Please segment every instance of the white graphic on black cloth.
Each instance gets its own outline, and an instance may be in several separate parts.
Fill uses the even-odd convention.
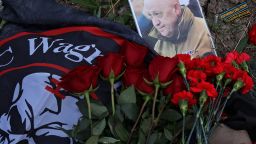
[[[0,116],[0,144],[52,144],[50,143],[58,144],[74,144],[73,140],[69,138],[63,131],[58,128],[61,127],[67,130],[72,129],[73,125],[76,124],[81,115],[76,104],[76,102],[79,100],[71,96],[66,96],[65,100],[61,100],[51,93],[44,88],[47,86],[54,87],[50,80],[53,78],[58,80],[60,77],[56,75],[52,75],[48,73],[39,73],[34,73],[26,76],[22,81],[17,83],[14,89],[12,101],[12,105],[10,106],[9,111],[4,114]]]

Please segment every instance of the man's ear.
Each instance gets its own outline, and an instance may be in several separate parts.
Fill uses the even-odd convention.
[[[174,6],[176,15],[179,17],[181,14],[181,7],[179,2],[177,1]]]

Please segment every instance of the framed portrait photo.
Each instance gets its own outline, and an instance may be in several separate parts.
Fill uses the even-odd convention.
[[[197,57],[206,55],[211,53],[216,54],[211,36],[204,17],[200,4],[198,0],[128,0],[136,23],[136,25],[138,32],[144,39],[152,49],[153,49],[159,54],[163,56],[172,57],[178,54],[189,54],[193,57]]]

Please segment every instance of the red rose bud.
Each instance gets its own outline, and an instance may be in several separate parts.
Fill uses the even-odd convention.
[[[251,29],[250,29],[248,34],[249,40],[249,41],[251,44],[256,45],[256,24],[254,24]]]
[[[142,46],[137,46],[133,45],[131,46],[122,48],[121,50],[121,54],[123,55],[128,66],[139,67],[143,65],[144,61],[145,58],[148,53],[149,50],[146,47]]]
[[[94,88],[97,86],[97,82],[99,74],[100,71],[98,67],[94,66],[90,66],[84,65],[75,68],[61,78],[61,81],[59,85],[66,90],[71,92],[74,93],[82,93],[91,88],[91,85],[93,89]]]
[[[122,79],[123,82],[126,87],[128,87],[132,85],[135,85],[139,79],[140,79],[140,81],[143,76],[143,72],[147,70],[142,68],[127,67]]]
[[[170,79],[173,73],[177,70],[176,65],[177,67],[178,62],[176,58],[172,58],[160,56],[157,56],[150,62],[149,67],[149,73],[151,80],[158,84],[162,84],[170,81]]]
[[[154,93],[154,89],[153,85],[151,85],[147,83],[146,83],[145,79],[149,79],[149,75],[147,71],[144,71],[140,78],[138,79],[136,84],[135,87],[138,91],[148,95],[152,95]]]
[[[109,53],[105,55],[104,56],[98,57],[97,62],[97,64],[101,70],[101,72],[104,78],[108,79],[108,78],[112,77],[117,78],[121,73],[124,67],[124,60],[122,56],[120,54],[116,53]],[[112,73],[113,75],[110,74]]]

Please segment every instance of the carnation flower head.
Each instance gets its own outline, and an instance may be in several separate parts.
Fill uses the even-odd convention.
[[[191,87],[191,91],[195,93],[200,93],[204,91],[206,91],[207,96],[212,98],[216,98],[218,94],[213,84],[212,84],[208,82],[203,81],[201,82],[195,86]]]
[[[208,55],[210,56],[205,56],[207,57],[203,58],[203,63],[205,70],[206,74],[210,75],[214,75],[219,74],[222,72],[223,72],[223,65],[221,61],[221,58],[214,55]]]
[[[174,95],[171,100],[171,102],[175,105],[179,105],[180,100],[186,100],[190,106],[195,105],[196,103],[196,99],[193,98],[193,94],[190,92],[188,92],[184,90],[184,91],[179,92],[175,94]]]

